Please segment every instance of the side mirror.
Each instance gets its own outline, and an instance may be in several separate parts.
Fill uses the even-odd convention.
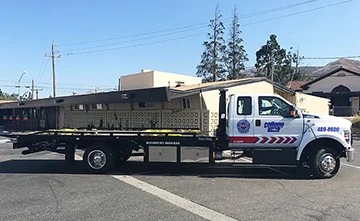
[[[295,117],[296,113],[296,111],[295,110],[291,110],[290,112],[290,116],[293,117]]]
[[[298,112],[294,106],[291,106],[290,113],[289,112],[290,117],[295,118],[297,118],[299,116]]]

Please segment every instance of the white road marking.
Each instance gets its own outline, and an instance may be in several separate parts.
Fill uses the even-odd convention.
[[[357,166],[345,163],[341,163],[341,165],[342,165],[355,168],[360,169],[360,166]]]
[[[0,144],[3,144],[11,142],[10,141],[10,139],[0,139]]]
[[[211,220],[233,221],[237,221],[237,220],[223,214],[210,209],[205,207],[186,199],[172,193],[150,184],[127,175],[111,175],[111,177],[135,187],[153,195],[158,197],[175,205],[176,206],[186,210],[206,219]],[[75,160],[81,160],[84,158],[75,153]]]
[[[83,157],[77,154],[75,154],[75,160],[81,160],[79,161],[83,160]]]
[[[114,178],[138,188],[146,192],[156,196],[175,205],[176,206],[186,210],[204,218],[210,220],[236,221],[237,220],[223,214],[210,209],[205,207],[186,199],[167,191],[142,181],[130,176],[124,175],[112,175]]]

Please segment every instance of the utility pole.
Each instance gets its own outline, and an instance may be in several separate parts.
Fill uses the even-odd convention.
[[[55,44],[53,40],[51,48],[51,54],[49,55],[50,54],[45,54],[45,56],[50,57],[51,57],[52,61],[52,65],[53,79],[53,97],[56,97],[56,83],[55,66],[55,57],[57,58],[61,58],[61,55],[55,55],[55,49],[54,51]]]
[[[271,80],[273,83],[274,79],[274,77],[273,79],[274,75],[274,61],[273,57],[274,57],[273,53],[273,49],[271,49],[270,57],[271,67],[270,72],[271,76]]]
[[[39,91],[42,91],[42,89],[35,89],[36,93],[36,99],[39,99],[39,95],[38,97],[39,94]]]
[[[32,79],[32,83],[31,94],[31,100],[35,99],[34,98],[34,89],[35,91],[34,86],[34,79]]]

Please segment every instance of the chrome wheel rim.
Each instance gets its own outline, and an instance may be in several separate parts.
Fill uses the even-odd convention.
[[[330,154],[325,154],[321,157],[320,162],[320,170],[324,173],[330,173],[334,171],[337,163],[335,158]]]
[[[105,153],[100,150],[94,150],[90,152],[88,156],[88,163],[92,169],[98,169],[96,170],[103,168],[106,164],[107,161]]]

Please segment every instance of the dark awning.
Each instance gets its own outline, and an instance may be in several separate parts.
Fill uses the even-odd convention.
[[[170,101],[170,99],[167,87],[160,87],[158,88],[152,88],[132,90],[98,93],[82,95],[64,96],[65,97],[50,98],[34,100],[12,102],[0,104],[0,109],[21,108],[39,107],[54,106],[60,106],[76,104],[98,104],[121,103],[127,103],[150,102],[166,102]]]

